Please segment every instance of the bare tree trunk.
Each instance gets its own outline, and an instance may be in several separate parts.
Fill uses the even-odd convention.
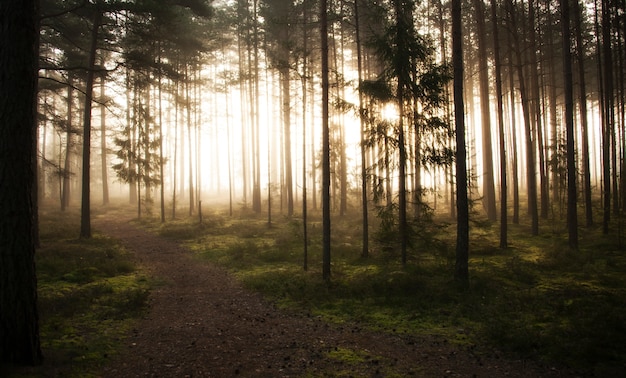
[[[108,173],[107,152],[106,127],[106,118],[105,85],[106,73],[102,73],[100,80],[100,97],[101,105],[100,103],[101,133],[101,173],[102,185],[103,205],[109,205]],[[104,56],[102,56],[102,64],[104,67]]]
[[[291,148],[291,126],[290,121],[291,117],[290,104],[291,100],[290,91],[290,79],[289,70],[286,68],[280,70],[280,78],[282,85],[282,102],[283,122],[284,142],[285,184],[287,199],[287,214],[289,217],[293,216],[294,210],[293,187],[292,157]]]
[[[0,206],[0,292],[0,362],[34,365],[40,364],[43,358],[40,346],[39,321],[37,306],[37,285],[35,265],[36,231],[36,204],[34,196],[37,187],[35,166],[36,162],[37,105],[37,89],[39,17],[38,1],[30,0],[11,0],[0,3],[0,77],[0,94],[0,140]]]
[[[188,165],[189,205],[189,217],[193,215],[195,208],[195,196],[193,174],[193,149],[192,138],[193,124],[191,116],[191,104],[190,83],[189,66],[187,63],[185,70],[185,102],[187,119],[188,159]]]
[[[580,111],[582,157],[581,157],[583,181],[583,195],[585,206],[585,220],[587,228],[593,226],[593,218],[591,188],[590,159],[587,114],[587,97],[584,61],[585,63],[584,47],[582,37],[582,13],[584,5],[577,2],[574,14],[575,19],[576,31],[577,58],[580,90],[579,88],[579,113]]]
[[[604,213],[603,226],[603,233],[607,235],[609,231],[611,196],[611,171],[610,167],[611,161],[610,155],[611,147],[611,138],[614,120],[613,95],[613,77],[612,62],[611,39],[611,26],[609,6],[609,0],[602,0],[602,32],[604,75],[604,91],[603,95],[604,99],[603,146],[603,165],[604,171],[603,175],[604,197],[604,204],[603,209]]]
[[[557,116],[557,83],[556,79],[557,75],[555,62],[557,49],[552,47],[548,60],[550,75],[549,81],[550,81],[548,92],[548,103],[550,118],[551,139],[550,143],[551,157],[550,162],[551,171],[552,191],[551,195],[553,204],[559,204],[560,183],[559,160],[559,140]]]
[[[567,186],[568,190],[567,209],[567,220],[569,247],[575,250],[578,250],[578,236],[576,176],[574,126],[573,82],[571,55],[570,18],[569,0],[560,0],[563,49],[563,59],[565,94],[565,117],[567,140],[567,176],[568,182]]]
[[[539,172],[540,201],[541,217],[546,219],[548,215],[549,206],[548,183],[546,175],[543,133],[541,102],[539,86],[537,50],[535,26],[535,9],[534,0],[529,0],[529,29],[530,43],[529,47],[530,63],[530,77],[531,85],[528,99],[529,103],[529,113],[532,120],[531,125],[534,121],[534,129],[532,133],[533,141],[536,145],[535,152],[538,154]]]
[[[495,221],[497,217],[494,176],[492,144],[491,129],[491,120],[489,82],[488,61],[486,28],[485,23],[485,12],[483,0],[473,0],[477,26],[478,46],[478,65],[480,96],[480,100],[482,131],[482,152],[483,174],[483,205],[489,220]]]
[[[71,150],[73,142],[72,122],[73,112],[73,77],[72,73],[68,73],[67,98],[67,113],[66,136],[66,145],[62,187],[61,210],[64,211],[69,206],[70,200],[70,195],[71,187],[70,183],[71,175]]]
[[[261,213],[261,198],[260,175],[260,140],[259,133],[260,129],[259,88],[259,54],[258,37],[259,33],[258,28],[258,0],[253,0],[253,37],[253,57],[254,61],[252,65],[253,79],[250,84],[254,87],[250,91],[251,95],[254,95],[254,101],[250,104],[254,108],[252,117],[253,147],[253,191],[252,195],[253,209],[256,213]]]
[[[164,144],[163,131],[163,120],[162,111],[163,107],[162,100],[162,77],[161,70],[159,66],[158,79],[158,120],[159,124],[158,128],[159,138],[159,161],[160,183],[160,211],[161,223],[165,223],[165,192],[164,188],[165,186],[164,165],[163,142]],[[160,50],[160,46],[159,46],[158,62],[160,66],[161,62]]]
[[[535,163],[533,135],[531,123],[530,108],[523,70],[523,64],[521,54],[522,46],[516,33],[517,25],[515,15],[511,0],[508,0],[509,10],[509,14],[511,21],[511,29],[513,33],[514,46],[520,93],[524,117],[526,144],[526,163],[527,175],[528,197],[528,212],[531,219],[531,235],[538,235],[539,229],[537,201],[536,167]]]
[[[80,238],[91,238],[90,200],[90,166],[91,132],[91,114],[93,94],[94,76],[98,36],[102,15],[99,10],[94,10],[93,28],[92,31],[86,84],[85,103],[83,125],[83,137],[82,178],[82,188]]]
[[[446,188],[447,188],[450,207],[450,214],[451,218],[456,218],[455,190],[454,177],[454,171],[450,166],[446,165],[445,170],[446,174],[445,176],[447,181]],[[438,16],[440,39],[440,46],[442,59],[443,63],[447,61],[447,44],[445,36],[444,7],[443,2],[440,0],[437,5],[438,9]],[[445,120],[447,124],[451,124],[451,109],[449,104],[446,103]],[[454,136],[449,136],[448,141],[449,147],[451,148],[454,142]],[[445,97],[450,98],[449,87],[446,83],[445,90],[446,94]]]
[[[507,228],[508,224],[507,209],[507,159],[505,143],[504,118],[501,64],[500,47],[499,32],[499,25],[497,21],[497,7],[496,0],[491,0],[491,11],[493,28],[494,58],[495,80],[496,86],[497,114],[499,137],[500,159],[500,174],[501,178],[500,187],[500,248],[506,248],[508,244],[507,239]]]
[[[363,104],[363,93],[359,88],[359,110],[360,134],[361,171],[361,197],[362,219],[362,249],[361,256],[366,258],[369,254],[369,235],[368,212],[368,187],[366,158],[365,133],[365,129],[366,125],[364,119],[365,116]],[[357,69],[359,86],[362,81],[363,64],[362,59],[362,49],[360,33],[360,21],[358,4],[360,0],[354,0],[355,24],[355,32],[357,55]]]
[[[330,209],[330,167],[329,108],[329,93],[328,38],[328,22],[327,17],[328,5],[327,0],[320,0],[321,64],[322,96],[322,207],[323,239],[322,252],[323,256],[322,269],[323,279],[329,283],[331,276],[331,232]]]
[[[133,129],[129,132],[130,148],[128,166],[129,171],[132,171],[135,167],[135,156],[136,128],[134,125],[133,117],[131,113],[133,108],[133,100],[131,99],[132,85],[130,71],[126,70],[126,100],[127,104],[126,115],[126,123]],[[137,182],[136,177],[129,177],[129,204],[136,204],[138,200],[137,197]]]
[[[465,136],[465,120],[463,94],[463,70],[462,29],[461,0],[451,0],[453,63],[454,92],[456,138],[457,149],[456,154],[456,169],[457,215],[456,261],[454,275],[455,280],[465,287],[469,286],[468,258],[469,254],[469,211],[467,191],[467,180]]]
[[[513,52],[511,46],[511,38],[510,33],[507,33],[507,42],[509,42],[509,47],[507,55],[508,63],[509,98],[510,108],[510,133],[512,141],[511,145],[512,147],[511,155],[513,198],[513,207],[512,224],[519,224],[519,185],[518,162],[517,137],[516,117],[515,110],[515,92],[514,73]]]

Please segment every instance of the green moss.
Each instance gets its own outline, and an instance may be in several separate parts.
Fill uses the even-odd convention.
[[[121,341],[146,308],[150,288],[153,284],[142,272],[138,271],[130,255],[115,241],[97,233],[90,239],[78,239],[79,217],[75,210],[64,213],[44,209],[41,214],[41,247],[36,253],[41,340],[44,356],[57,370],[55,376],[84,377],[97,376],[102,365],[119,350]],[[48,374],[45,367],[30,369],[26,372],[14,372],[18,376],[44,376]]]
[[[350,364],[357,364],[364,363],[369,357],[368,353],[364,351],[360,350],[355,350],[344,348],[338,347],[331,350],[326,353],[327,357],[339,361]]]
[[[509,225],[509,249],[498,249],[498,223],[473,223],[470,251],[470,289],[460,291],[453,280],[455,224],[430,226],[415,238],[406,266],[401,266],[399,252],[392,245],[370,241],[371,252],[368,258],[361,258],[359,217],[333,218],[332,275],[330,284],[321,278],[321,230],[317,212],[309,221],[308,271],[303,270],[301,220],[276,219],[271,229],[262,218],[242,216],[232,218],[213,213],[213,227],[202,228],[193,222],[160,226],[174,229],[169,235],[176,234],[202,258],[214,261],[227,267],[247,286],[263,293],[280,305],[300,310],[340,323],[357,321],[368,327],[391,332],[436,336],[458,345],[476,345],[500,349],[521,357],[568,364],[589,371],[610,370],[615,366],[624,366],[626,359],[626,257],[615,238],[603,236],[600,229],[590,229],[581,235],[580,252],[569,251],[565,234],[558,222],[543,226],[540,237],[529,237],[529,224]],[[336,359],[357,361],[361,356],[358,351],[336,350],[334,355]]]

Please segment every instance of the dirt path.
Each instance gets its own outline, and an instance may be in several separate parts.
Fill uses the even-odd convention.
[[[151,295],[149,312],[126,340],[126,349],[105,368],[103,375],[107,377],[234,377],[364,376],[471,377],[546,377],[567,376],[564,372],[524,362],[501,358],[495,353],[479,356],[470,349],[460,349],[439,340],[399,336],[365,330],[356,325],[330,325],[316,318],[284,312],[275,308],[260,296],[245,289],[222,268],[195,260],[189,251],[173,242],[147,233],[124,221],[112,224],[110,219],[99,219],[94,222],[96,228],[121,241],[134,254],[142,267],[151,275],[165,283],[154,290]]]

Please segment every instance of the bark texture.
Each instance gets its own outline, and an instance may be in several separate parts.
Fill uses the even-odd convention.
[[[34,259],[35,249],[35,207],[31,193],[35,187],[34,152],[36,129],[36,98],[38,47],[38,2],[34,0],[5,0],[0,3],[0,361],[19,364],[39,364],[42,359],[39,336],[36,282]]]

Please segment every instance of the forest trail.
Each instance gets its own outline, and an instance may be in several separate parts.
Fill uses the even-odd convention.
[[[329,324],[315,317],[279,310],[260,295],[245,289],[225,269],[194,258],[191,252],[174,242],[149,233],[133,225],[128,220],[112,219],[106,215],[94,220],[94,226],[104,233],[121,241],[134,256],[144,271],[163,284],[157,286],[151,293],[148,312],[124,342],[124,350],[105,367],[102,374],[106,377],[235,377],[359,376],[363,377],[404,376],[431,377],[546,377],[569,376],[567,372],[536,365],[527,361],[507,359],[495,352],[479,354],[474,348],[454,346],[441,339],[404,336],[366,330],[355,324]]]

